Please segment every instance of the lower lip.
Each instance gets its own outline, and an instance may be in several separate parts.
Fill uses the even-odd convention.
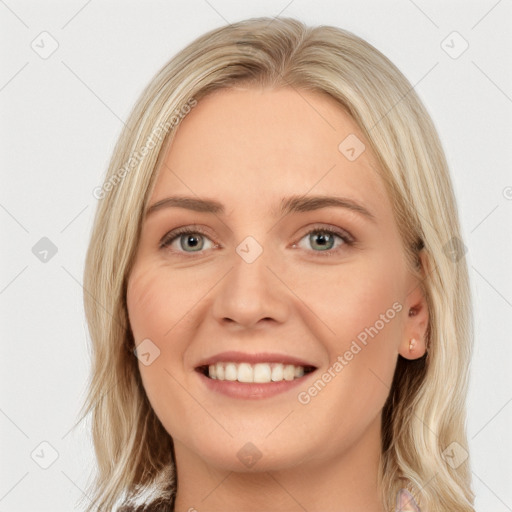
[[[197,372],[202,382],[212,391],[223,394],[232,398],[245,399],[262,399],[271,397],[290,390],[304,383],[305,379],[314,374],[315,370],[299,378],[289,381],[284,380],[279,382],[259,383],[243,383],[236,381],[223,381],[209,378],[200,372]]]

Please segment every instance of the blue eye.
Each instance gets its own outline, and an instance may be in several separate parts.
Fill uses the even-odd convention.
[[[198,227],[183,227],[170,232],[164,236],[159,245],[160,249],[171,247],[177,242],[177,247],[172,248],[173,252],[189,254],[200,253],[204,249],[218,248],[220,246],[212,242],[210,238]],[[344,246],[350,246],[354,245],[355,241],[346,231],[329,228],[318,227],[309,231],[300,239],[299,244],[293,244],[292,248],[303,247],[299,245],[302,240],[307,239],[314,252],[322,256],[330,256],[343,249]],[[335,249],[336,238],[341,241]]]

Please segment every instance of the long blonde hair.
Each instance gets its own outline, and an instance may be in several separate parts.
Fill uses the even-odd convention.
[[[465,425],[466,398],[473,332],[468,274],[455,200],[445,157],[433,123],[410,83],[388,59],[367,42],[345,30],[330,26],[309,27],[291,18],[254,18],[210,31],[182,50],[155,75],[133,108],[115,148],[103,185],[93,192],[99,201],[86,261],[84,279],[84,304],[92,345],[92,372],[82,418],[92,412],[92,433],[98,468],[88,492],[91,503],[86,510],[113,509],[116,503],[127,504],[153,489],[144,499],[161,504],[159,510],[172,510],[176,487],[173,441],[154,413],[144,391],[133,350],[134,344],[126,309],[126,288],[141,230],[142,221],[162,158],[164,145],[171,142],[181,120],[201,98],[215,90],[241,84],[322,92],[336,99],[356,121],[378,159],[379,171],[388,191],[411,269],[421,277],[429,309],[428,356],[412,361],[399,357],[392,387],[383,411],[380,478],[386,510],[394,510],[394,498],[401,487],[408,486],[424,511],[474,511]],[[427,255],[428,268],[419,268],[419,250]]]

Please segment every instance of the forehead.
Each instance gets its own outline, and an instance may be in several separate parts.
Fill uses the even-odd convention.
[[[201,99],[180,124],[171,145],[167,148],[150,203],[158,201],[172,194],[206,197],[219,197],[224,203],[243,204],[247,207],[265,206],[271,211],[278,198],[299,194],[339,194],[362,202],[375,204],[375,210],[390,208],[384,185],[377,171],[377,161],[357,124],[334,99],[325,94],[289,88],[263,89],[254,87],[219,90]]]

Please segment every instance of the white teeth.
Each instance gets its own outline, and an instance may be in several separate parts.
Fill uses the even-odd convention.
[[[232,381],[236,381],[238,376],[238,372],[237,365],[234,363],[227,363],[225,367],[225,380]]]
[[[271,369],[269,364],[263,364],[259,363],[254,365],[253,382],[262,383],[266,383],[271,381]]]
[[[237,380],[240,382],[254,382],[253,377],[253,368],[250,364],[246,363],[240,363],[238,366],[238,373]]]
[[[283,375],[284,379],[288,381],[294,380],[295,368],[293,365],[286,365],[285,367],[284,365]]]
[[[281,364],[277,364],[272,368],[271,379],[273,381],[282,381],[283,379],[283,365]]]
[[[231,381],[237,381],[247,383],[262,383],[279,382],[284,380],[291,381],[304,375],[304,367],[290,364],[274,363],[258,363],[253,365],[248,363],[219,362],[208,366],[208,376],[213,379]]]

